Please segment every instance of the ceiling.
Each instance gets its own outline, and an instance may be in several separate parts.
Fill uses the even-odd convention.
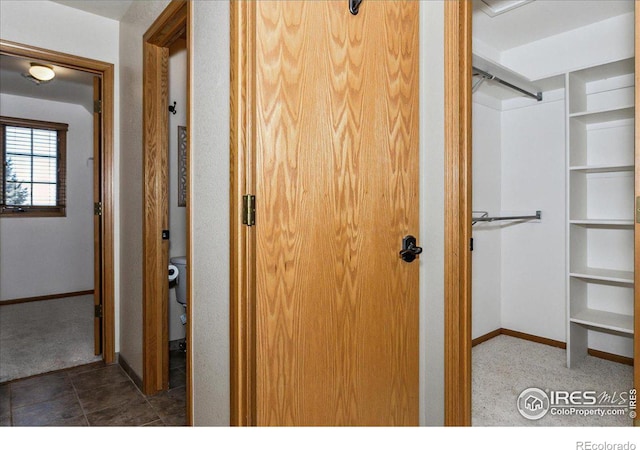
[[[51,0],[57,3],[94,14],[119,21],[124,15],[134,0]]]
[[[496,50],[500,52],[557,34],[572,30],[616,16],[634,11],[634,2],[627,0],[535,0],[503,14],[491,17],[481,10],[481,0],[474,0],[473,29],[473,36]]]
[[[83,106],[89,111],[93,112],[93,75],[83,72],[53,65],[56,76],[52,81],[38,85],[21,75],[28,72],[31,60],[4,55],[0,55],[0,93],[77,104]]]

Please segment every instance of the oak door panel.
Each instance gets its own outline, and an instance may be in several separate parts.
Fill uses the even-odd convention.
[[[418,425],[418,262],[404,263],[399,257],[402,239],[406,234],[418,235],[418,38],[418,1],[364,1],[357,16],[350,15],[346,1],[299,2],[255,1],[255,106],[254,110],[256,222],[256,420],[259,425]]]

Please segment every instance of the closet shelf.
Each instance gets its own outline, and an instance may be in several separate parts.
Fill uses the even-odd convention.
[[[621,172],[634,172],[634,165],[607,165],[603,164],[601,165],[593,165],[571,166],[569,169],[570,171],[586,173],[598,173]]]
[[[586,124],[601,123],[621,120],[626,119],[634,119],[634,107],[630,106],[626,106],[624,107],[614,108],[592,111],[581,112],[569,114],[569,118],[578,120]]]
[[[575,270],[571,270],[569,274],[570,277],[595,280],[614,282],[617,283],[633,285],[634,281],[634,273],[631,271],[626,271],[606,269],[599,268],[583,267]]]
[[[634,225],[634,221],[631,219],[573,219],[569,221],[571,225],[576,225],[609,228],[617,228],[621,227],[626,228],[632,228]]]
[[[623,333],[632,335],[634,331],[634,323],[633,316],[591,309],[584,309],[571,315],[570,320],[571,322],[580,324]]]

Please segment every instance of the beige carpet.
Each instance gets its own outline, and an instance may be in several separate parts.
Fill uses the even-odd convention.
[[[94,356],[93,331],[93,295],[0,306],[0,383],[11,380],[101,360],[100,356]]]
[[[554,391],[563,390],[593,390],[599,392],[605,391],[609,393],[627,391],[632,388],[633,378],[633,367],[589,356],[579,368],[569,370],[566,366],[566,354],[565,350],[512,337],[501,335],[472,348],[473,361],[472,408],[472,422],[474,426],[632,426],[629,416],[588,417],[575,415],[565,416],[553,416],[549,413],[541,419],[534,421],[522,417],[516,407],[517,398],[523,390],[532,387]]]

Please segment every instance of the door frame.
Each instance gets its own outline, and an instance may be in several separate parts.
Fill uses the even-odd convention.
[[[231,74],[230,93],[230,159],[231,163],[230,198],[230,398],[230,422],[232,426],[256,426],[255,379],[256,370],[255,315],[255,275],[250,269],[255,266],[255,256],[252,250],[255,246],[255,233],[242,223],[241,216],[243,205],[243,196],[251,192],[253,176],[250,163],[255,143],[253,132],[253,112],[251,108],[253,93],[250,88],[254,85],[254,59],[248,56],[253,54],[251,30],[255,28],[255,15],[249,2],[239,2],[235,1],[230,4],[231,28],[230,51]]]
[[[467,0],[445,2],[445,188],[445,402],[445,426],[471,426],[471,310],[472,306],[471,289],[471,258],[469,244],[471,236],[472,152],[471,92],[472,78],[472,2]],[[640,197],[640,32],[640,0],[635,0],[635,115],[635,195]],[[640,390],[640,314],[640,259],[640,223],[635,223],[635,265],[634,322],[636,333],[634,337],[634,388]],[[640,427],[640,419],[636,418],[634,424]]]
[[[102,211],[101,219],[102,231],[101,237],[94,226],[94,241],[101,238],[100,247],[102,256],[95,261],[94,273],[100,275],[102,283],[95,279],[97,294],[101,295],[103,308],[101,333],[102,349],[102,359],[107,365],[115,362],[115,347],[114,266],[113,175],[114,85],[114,65],[109,63],[0,39],[0,54],[34,60],[88,73],[98,76],[102,81],[102,112],[100,148],[101,177],[98,181],[101,193]]]
[[[192,4],[185,0],[174,0],[162,12],[143,36],[143,194],[144,203],[143,226],[143,392],[148,395],[169,389],[168,317],[168,292],[167,269],[169,261],[168,240],[162,240],[162,230],[168,229],[168,170],[169,136],[168,71],[169,48],[176,40],[183,37],[187,37],[187,144],[186,148],[187,172],[187,251],[187,268],[192,264],[190,248],[191,211],[190,206],[190,134],[191,124],[190,105],[191,92],[190,77]],[[187,423],[191,425],[192,386],[191,375],[192,347],[187,345],[187,375],[186,379],[187,401]],[[186,340],[192,343],[191,296],[191,271],[189,271],[186,288],[188,301],[187,309]]]

